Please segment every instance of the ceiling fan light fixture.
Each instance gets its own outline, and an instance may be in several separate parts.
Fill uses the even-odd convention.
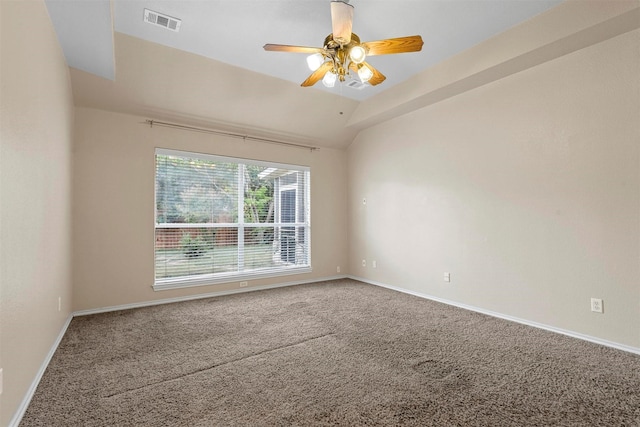
[[[324,76],[322,80],[322,82],[325,87],[332,88],[334,87],[337,79],[337,75],[332,71],[328,71]]]
[[[311,71],[315,71],[321,66],[324,61],[324,56],[320,53],[316,53],[307,57],[307,64],[309,68]]]
[[[358,75],[361,81],[364,83],[368,82],[373,76],[373,73],[371,69],[365,65],[361,64],[359,65],[358,66]]]
[[[358,64],[362,63],[365,59],[366,57],[366,53],[365,49],[361,46],[356,45],[352,47],[349,52],[349,56],[352,62]]]
[[[357,84],[363,86],[377,86],[387,78],[364,59],[369,56],[395,54],[421,51],[424,43],[419,35],[365,42],[361,43],[360,38],[355,34],[351,32],[353,21],[353,6],[349,4],[349,0],[331,0],[331,10],[332,32],[325,38],[323,47],[314,47],[274,44],[266,44],[262,47],[267,51],[307,53],[307,64],[313,72],[301,83],[301,87],[310,87],[322,80],[324,86],[331,88],[335,86],[336,82],[345,82],[346,78],[352,78],[350,86]]]

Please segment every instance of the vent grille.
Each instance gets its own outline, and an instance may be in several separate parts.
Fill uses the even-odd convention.
[[[364,88],[368,85],[357,80],[353,79],[346,84],[347,86],[353,89],[360,90],[364,89]]]
[[[177,32],[179,31],[181,24],[181,20],[176,18],[171,17],[158,12],[153,11],[148,9],[144,9],[144,21],[151,24],[155,25]]]

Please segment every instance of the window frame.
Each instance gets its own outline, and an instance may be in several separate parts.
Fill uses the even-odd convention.
[[[154,282],[152,287],[156,291],[252,280],[310,273],[312,272],[311,244],[311,206],[310,181],[311,169],[307,166],[296,165],[241,158],[161,148],[156,148],[154,156]],[[283,223],[277,222],[275,217],[272,223],[245,223],[244,206],[244,173],[238,173],[238,217],[236,223],[158,223],[157,159],[159,155],[172,156],[209,161],[229,163],[236,163],[242,171],[246,165],[292,170],[304,174],[303,190],[304,196],[305,221],[299,222],[298,206],[295,207],[296,213],[296,223]],[[238,228],[238,261],[239,267],[243,264],[244,252],[244,229],[253,227],[266,228],[273,228],[275,233],[277,229],[285,226],[304,227],[304,241],[307,257],[307,264],[282,266],[263,270],[246,270],[164,278],[158,279],[156,269],[157,249],[157,229],[194,228],[223,228],[227,227]],[[295,186],[297,195],[300,186]]]

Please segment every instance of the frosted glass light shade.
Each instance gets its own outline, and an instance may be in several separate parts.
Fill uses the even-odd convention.
[[[307,57],[307,62],[308,66],[311,71],[315,71],[321,66],[324,61],[324,57],[320,53],[316,53]]]
[[[365,59],[366,55],[365,49],[363,47],[359,46],[354,46],[350,49],[349,54],[352,62],[358,64],[362,63]]]
[[[324,76],[322,80],[323,85],[326,87],[330,88],[334,87],[337,77],[336,73],[331,72],[327,72]]]
[[[368,81],[373,77],[373,73],[368,67],[363,65],[359,67],[358,71],[358,75],[361,81],[364,83]]]

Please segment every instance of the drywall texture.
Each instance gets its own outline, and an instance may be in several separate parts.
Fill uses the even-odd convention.
[[[71,179],[71,153],[73,122],[73,107],[67,67],[43,2],[39,1],[1,1],[0,5],[1,15],[1,88],[0,227],[0,300],[1,310],[0,365],[3,369],[4,381],[0,404],[0,425],[6,426],[15,414],[70,313],[71,307],[70,245]],[[61,311],[58,310],[58,297],[62,298]]]
[[[74,310],[84,310],[233,289],[239,288],[238,282],[176,290],[153,291],[154,271],[154,159],[156,147],[309,166],[311,170],[311,213],[312,273],[251,281],[249,287],[253,286],[315,279],[336,276],[336,266],[341,266],[344,275],[347,261],[346,224],[346,151],[325,148],[315,151],[181,130],[146,125],[144,117],[109,112],[86,108],[76,108],[76,121],[74,155],[74,242]]]
[[[640,349],[640,150],[639,30],[635,30],[362,131],[348,150],[350,274],[371,280],[630,346]],[[590,297],[604,299],[604,315],[590,312]],[[443,272],[451,272],[451,283],[443,282]],[[377,260],[377,269],[371,268],[371,260]]]
[[[640,27],[640,0],[566,0],[560,4],[471,48],[433,66],[399,84],[394,87],[360,103],[349,119],[348,127],[362,129],[454,96],[594,44]],[[423,54],[428,54],[429,47],[425,47]]]
[[[345,149],[355,136],[355,131],[344,127],[357,102],[337,95],[258,73],[190,53],[114,32],[115,61],[117,69],[115,82],[71,68],[71,78],[76,106],[140,115],[182,123],[203,122],[221,129],[288,140],[295,142]]]

